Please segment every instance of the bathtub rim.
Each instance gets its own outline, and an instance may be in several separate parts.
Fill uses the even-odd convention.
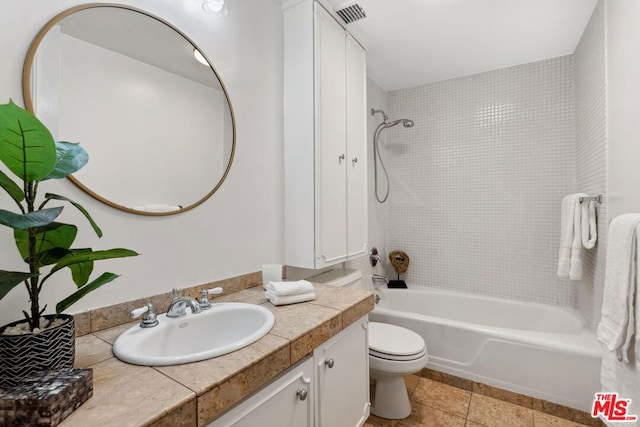
[[[602,349],[593,332],[589,327],[584,317],[577,309],[534,302],[530,302],[454,291],[437,288],[409,285],[409,289],[378,289],[374,291],[384,300],[384,293],[400,294],[408,290],[423,293],[431,293],[475,298],[483,300],[513,303],[532,307],[551,308],[565,313],[577,319],[583,327],[576,333],[557,333],[536,331],[479,324],[458,320],[439,317],[426,314],[402,311],[388,307],[380,307],[377,303],[372,313],[377,313],[396,316],[407,319],[418,318],[432,323],[470,330],[488,335],[493,339],[513,341],[528,345],[539,346],[578,355],[602,358]]]

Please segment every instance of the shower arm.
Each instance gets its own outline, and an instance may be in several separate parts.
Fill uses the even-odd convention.
[[[372,116],[374,116],[376,114],[381,114],[383,118],[383,123],[385,123],[385,125],[388,121],[388,118],[384,111],[380,109],[375,109],[371,108],[370,111]]]

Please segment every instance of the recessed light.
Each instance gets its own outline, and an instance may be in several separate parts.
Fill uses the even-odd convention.
[[[205,12],[211,15],[218,16],[226,16],[228,13],[228,0],[207,0],[202,3],[202,7]]]

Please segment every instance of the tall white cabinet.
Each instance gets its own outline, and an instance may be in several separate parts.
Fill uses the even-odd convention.
[[[367,242],[366,105],[366,51],[319,2],[311,0],[291,0],[283,3],[284,29],[285,138],[284,145],[285,167],[285,259],[287,265],[316,269],[335,264],[365,254]]]

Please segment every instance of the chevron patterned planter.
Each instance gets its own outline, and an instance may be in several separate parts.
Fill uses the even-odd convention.
[[[60,314],[59,318],[68,319],[66,323],[57,327],[45,330],[37,334],[11,335],[0,335],[0,389],[7,389],[19,385],[23,379],[41,371],[73,367],[75,352],[75,332],[73,316]],[[11,326],[25,321],[21,320],[4,326]],[[48,318],[53,316],[44,316]]]

